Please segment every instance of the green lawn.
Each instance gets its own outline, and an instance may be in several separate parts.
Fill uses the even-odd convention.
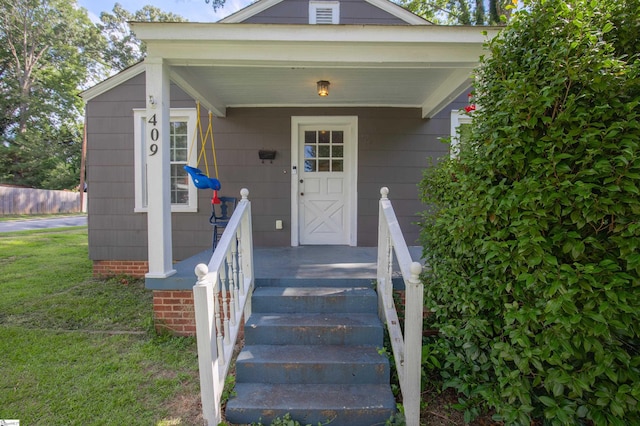
[[[109,280],[96,280],[91,277],[91,263],[88,259],[86,227],[0,234],[0,360],[0,419],[20,419],[22,425],[201,425],[197,368],[197,353],[194,339],[157,336],[152,330],[152,312],[151,293],[145,290],[142,281],[123,277]]]

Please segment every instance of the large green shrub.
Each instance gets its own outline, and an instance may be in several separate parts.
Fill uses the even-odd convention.
[[[480,107],[474,114],[469,140],[462,144],[459,157],[426,171],[421,187],[424,202],[431,207],[424,214],[422,235],[424,254],[432,270],[425,272],[426,302],[442,335],[435,345],[439,348],[444,384],[466,395],[469,405],[480,400],[496,410],[496,417],[508,424],[530,424],[531,420],[545,418],[553,424],[575,424],[587,419],[597,424],[640,424],[640,100],[640,0],[592,1],[541,0],[529,3],[487,47],[489,53],[477,71],[474,96]]]

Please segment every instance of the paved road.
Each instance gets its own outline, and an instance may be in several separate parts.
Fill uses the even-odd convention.
[[[70,216],[68,217],[40,219],[18,220],[14,221],[0,222],[0,232],[11,232],[16,231],[40,229],[64,227],[81,226],[87,226],[87,216]]]

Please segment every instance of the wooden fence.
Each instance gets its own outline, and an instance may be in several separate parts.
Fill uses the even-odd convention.
[[[80,200],[80,193],[78,192],[25,188],[7,187],[0,186],[0,215],[19,214],[39,214],[62,213],[73,213],[81,211]]]

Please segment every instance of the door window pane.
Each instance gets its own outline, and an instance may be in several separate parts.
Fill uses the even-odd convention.
[[[344,131],[338,131],[322,130],[320,131],[304,131],[305,143],[304,148],[304,159],[305,157],[304,171],[309,172],[344,172]]]
[[[330,143],[331,141],[331,132],[324,130],[318,132],[318,142],[321,143]]]
[[[305,131],[305,136],[304,136],[306,145],[307,144],[310,143],[315,143],[316,141],[316,132],[314,131]]]
[[[316,156],[316,149],[314,145],[305,145],[305,158],[315,158]]]

